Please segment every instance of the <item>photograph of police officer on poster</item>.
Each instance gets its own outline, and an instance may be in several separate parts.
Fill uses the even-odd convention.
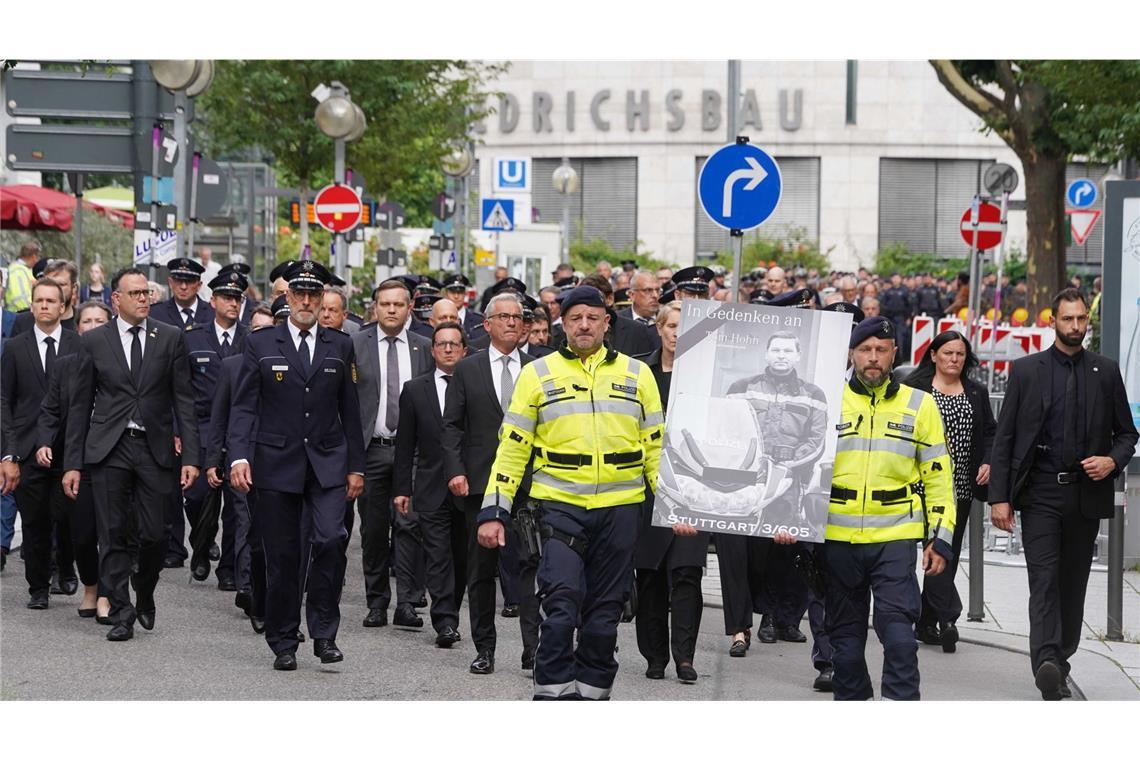
[[[824,540],[851,321],[850,314],[685,299],[682,310],[652,524],[667,527],[685,523],[703,531],[771,537],[783,530],[798,540],[818,543]]]

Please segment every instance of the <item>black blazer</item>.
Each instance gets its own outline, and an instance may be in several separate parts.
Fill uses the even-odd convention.
[[[400,414],[396,440],[393,493],[397,495],[412,496],[412,510],[423,512],[437,509],[444,505],[449,492],[447,485],[448,479],[444,477],[441,438],[443,422],[434,370],[416,377],[404,384],[400,398]]]
[[[2,456],[12,455],[22,461],[30,460],[38,446],[37,425],[41,412],[41,405],[48,391],[48,382],[40,359],[35,330],[29,330],[6,340],[3,361],[0,365],[0,413],[7,418]],[[69,371],[66,363],[61,364],[59,360],[77,352],[80,347],[80,337],[73,331],[61,330],[56,352],[57,362],[53,369],[53,379]],[[51,440],[46,441],[45,445],[60,446],[63,442],[58,436],[58,426]]]
[[[617,316],[624,318],[644,327],[649,336],[650,341],[655,351],[660,349],[661,346],[659,333],[657,331],[656,324],[645,324],[637,321],[634,316],[632,307],[626,307],[616,312]]]
[[[232,403],[233,389],[237,386],[244,361],[244,354],[236,354],[227,357],[221,361],[221,367],[212,401],[210,416],[209,436],[203,443],[206,453],[202,468],[218,467],[224,474],[228,469],[228,465],[226,440]]]
[[[199,429],[200,446],[204,449],[208,447],[212,406],[219,386],[223,363],[220,346],[214,324],[193,325],[183,333],[188,359],[188,369],[195,398],[195,405]],[[238,322],[232,329],[230,356],[239,355],[244,351],[244,338],[250,331]]]
[[[194,398],[187,369],[187,353],[181,329],[149,318],[144,322],[145,340],[141,377],[137,388],[132,380],[120,336],[118,319],[85,333],[81,338],[82,350],[77,353],[75,394],[68,415],[77,422],[90,419],[90,426],[77,425],[77,434],[67,442],[64,469],[77,469],[103,461],[116,445],[125,430],[133,409],[137,403],[150,447],[158,466],[172,468],[175,461],[173,442],[176,419],[182,440],[182,464],[187,467],[200,465],[199,433],[195,417]]]
[[[378,325],[373,323],[351,336],[356,356],[357,368],[357,390],[361,419],[361,429],[364,447],[368,447],[374,432],[381,394],[381,380],[378,338]],[[408,329],[407,333],[412,379],[434,369],[431,340]]]
[[[1047,350],[1017,360],[1012,364],[1010,380],[998,420],[991,459],[989,503],[1011,502],[1016,509],[1031,508],[1031,502],[1020,500],[1036,456],[1036,449],[1051,401],[1051,356]],[[1138,437],[1128,406],[1125,389],[1117,362],[1085,350],[1084,373],[1087,449],[1078,453],[1080,459],[1090,456],[1110,456],[1116,464],[1114,474],[1099,481],[1093,481],[1081,472],[1078,482],[1081,514],[1088,518],[1111,518],[1114,513],[1114,477],[1127,466],[1134,453]]]
[[[987,389],[983,385],[963,376],[961,380],[972,410],[971,447],[969,459],[969,468],[974,498],[983,501],[987,500],[988,486],[979,486],[976,482],[977,472],[981,465],[989,463],[995,435],[996,425]],[[928,393],[932,393],[932,378],[913,382],[908,379],[905,384]]]
[[[492,379],[489,350],[465,358],[458,363],[448,388],[443,419],[442,446],[445,484],[456,476],[464,475],[468,478],[469,495],[484,494],[498,446],[498,434],[504,413]],[[520,362],[523,367],[536,359],[520,351]]]
[[[662,562],[668,558],[667,569],[683,567],[705,567],[707,559],[707,553],[710,537],[707,532],[700,532],[695,536],[676,536],[670,528],[651,525],[655,497],[652,489],[647,489],[647,497],[641,507],[641,524],[634,556],[635,567],[639,569],[661,569]],[[660,349],[644,357],[639,357],[651,370],[657,383],[665,412],[668,401],[668,379],[661,368]]]

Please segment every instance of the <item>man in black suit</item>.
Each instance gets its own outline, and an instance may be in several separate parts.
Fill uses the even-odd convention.
[[[392,622],[405,627],[422,627],[424,621],[414,612],[414,606],[424,594],[419,569],[423,564],[420,538],[414,515],[392,514],[396,436],[398,432],[400,393],[404,383],[432,369],[431,341],[407,330],[407,322],[412,296],[404,282],[394,279],[381,283],[374,295],[375,323],[359,331],[352,339],[356,351],[359,382],[361,440],[366,452],[366,473],[364,491],[359,506],[363,569],[368,613],[363,622],[364,627],[380,627],[387,624],[387,609],[391,599],[390,577],[393,560],[396,579],[397,608]]]
[[[448,648],[461,639],[458,630],[458,611],[466,577],[466,543],[465,518],[461,503],[448,490],[443,472],[441,449],[442,416],[447,389],[458,361],[463,358],[466,348],[466,335],[459,322],[443,322],[435,327],[432,349],[435,370],[405,382],[400,398],[400,409],[395,458],[394,504],[397,511],[406,517],[411,509],[417,517],[425,556],[427,589],[431,596],[430,616],[436,633],[436,646]]]
[[[521,368],[535,359],[518,351],[517,345],[522,329],[522,307],[516,294],[501,293],[491,299],[486,311],[487,331],[492,339],[488,349],[459,362],[448,388],[444,413],[442,443],[445,476],[450,492],[463,504],[468,538],[468,593],[471,628],[477,655],[469,669],[476,674],[493,674],[496,641],[495,620],[495,576],[499,551],[479,545],[476,538],[476,524],[498,443],[498,432]],[[534,600],[534,567],[523,567],[520,578],[524,668],[532,668],[537,642],[537,604]]]
[[[69,425],[64,462],[64,491],[73,498],[78,494],[81,468],[90,468],[101,545],[101,581],[111,601],[111,617],[115,624],[106,637],[113,642],[132,638],[135,619],[148,631],[155,625],[154,591],[160,574],[165,549],[163,508],[174,486],[174,429],[176,420],[184,447],[178,482],[184,491],[197,479],[200,454],[193,393],[186,368],[188,359],[181,330],[149,318],[147,276],[139,269],[125,269],[114,279],[112,300],[119,319],[83,334],[76,364],[77,387],[68,417],[73,420],[91,419],[90,426]],[[134,605],[130,601],[128,577],[137,592]],[[131,574],[137,546],[137,569]]]
[[[656,317],[662,288],[653,272],[641,271],[634,274],[629,291],[631,302],[631,307],[617,311],[618,316],[638,322],[646,327],[654,344],[654,350],[660,348],[660,340],[656,327]]]
[[[17,505],[22,521],[25,571],[30,597],[28,609],[47,610],[51,578],[53,518],[67,524],[67,502],[60,485],[63,437],[57,433],[51,445],[56,455],[50,468],[41,467],[35,460],[37,423],[47,387],[60,359],[79,350],[80,337],[74,331],[64,330],[60,323],[66,297],[63,289],[55,280],[44,278],[32,284],[30,313],[34,316],[33,328],[12,338],[6,343],[0,383],[0,414],[9,420],[3,442],[2,459],[20,465],[19,485],[15,490]],[[65,535],[60,538],[70,544],[70,535]]]
[[[654,327],[651,336],[650,329],[647,325],[619,316],[613,309],[613,289],[606,277],[596,273],[583,278],[582,284],[594,287],[602,292],[607,304],[607,312],[610,317],[610,324],[604,341],[611,347],[628,356],[646,355],[661,346]],[[565,336],[563,331],[562,336],[563,341]]]
[[[32,270],[36,280],[46,278],[57,282],[64,291],[64,306],[60,324],[65,330],[75,332],[77,327],[75,309],[78,305],[78,271],[74,263],[65,259],[45,259],[38,260]],[[31,330],[35,323],[34,310],[29,307],[29,310],[17,313],[11,328],[12,337]]]
[[[1052,348],[1014,362],[994,441],[989,488],[992,524],[1012,533],[1016,521],[1013,508],[1021,512],[1022,536],[1030,590],[1029,606],[1031,662],[1036,684],[1045,700],[1057,700],[1068,694],[1069,659],[1077,650],[1081,635],[1086,588],[1099,520],[1114,517],[1114,477],[1125,469],[1133,455],[1138,437],[1127,403],[1126,394],[1117,363],[1081,348],[1088,325],[1088,309],[1082,293],[1066,288],[1053,298],[1050,325],[1057,332]]]
[[[335,640],[340,620],[339,603],[344,578],[345,502],[357,498],[364,486],[364,459],[356,385],[356,362],[351,339],[339,331],[318,327],[317,314],[330,273],[319,263],[305,259],[286,270],[290,314],[288,322],[246,335],[243,365],[235,392],[227,438],[231,485],[243,494],[256,487],[254,521],[263,543],[267,569],[265,640],[275,654],[275,670],[295,670],[300,622],[302,568],[308,563],[306,616],[315,654],[324,665],[344,660]]]
[[[241,353],[248,329],[237,322],[243,293],[249,283],[243,275],[233,270],[228,270],[208,283],[211,290],[210,306],[215,317],[208,326],[189,325],[184,335],[189,361],[188,366],[195,397],[195,404],[201,449],[200,460],[205,461],[206,448],[210,437],[212,407],[222,373],[222,363],[225,358]],[[207,478],[199,478],[185,496],[185,511],[191,525],[190,543],[194,551],[191,557],[191,573],[194,580],[205,581],[210,571],[209,549],[217,533],[216,511],[210,525],[203,521],[203,512],[208,500],[219,500],[224,504],[221,511],[223,530],[220,560],[216,573],[219,590],[236,591],[234,576],[234,560],[235,510],[233,492],[228,486],[213,487]],[[175,534],[180,545],[183,525],[177,521]]]

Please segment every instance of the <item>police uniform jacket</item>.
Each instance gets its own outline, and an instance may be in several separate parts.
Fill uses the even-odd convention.
[[[363,437],[355,380],[356,370],[352,339],[342,332],[315,326],[309,374],[305,374],[287,322],[246,335],[244,358],[234,398],[227,440],[229,461],[250,460],[254,487],[296,494],[306,491],[306,461],[314,472],[322,489],[344,487],[348,472],[362,473],[366,470]]]
[[[214,323],[202,326],[194,325],[184,331],[184,338],[186,343],[190,377],[195,399],[195,410],[199,428],[199,437],[202,448],[207,448],[211,430],[210,422],[212,407],[222,372],[222,361],[221,350]],[[249,330],[238,323],[231,329],[230,355],[241,354],[244,338]]]
[[[728,390],[727,395],[748,398],[764,436],[764,454],[779,464],[788,465],[795,464],[795,472],[803,480],[810,475],[811,466],[822,456],[825,444],[828,408],[825,394],[816,386],[800,379],[794,371],[782,376],[767,370],[760,375],[735,381]]]
[[[182,328],[185,324],[184,316],[175,300],[171,298],[152,305],[150,312],[150,317],[166,324]],[[215,317],[214,310],[207,301],[198,296],[194,316],[194,324],[209,324],[213,322]]]
[[[244,360],[244,355],[240,353],[231,355],[223,359],[211,405],[209,435],[205,444],[206,453],[203,468],[217,467],[225,474],[229,461],[227,456],[226,439],[229,424],[233,390],[237,385]],[[256,437],[256,425],[252,436]]]
[[[666,558],[668,570],[681,567],[705,567],[710,537],[708,533],[700,532],[695,536],[676,536],[670,528],[651,525],[655,496],[650,492],[642,506],[642,522],[635,549],[634,560],[636,569],[659,569]],[[671,372],[664,372],[661,367],[661,354],[659,350],[643,357],[637,357],[649,367],[657,383],[663,411],[667,413],[667,409]]]

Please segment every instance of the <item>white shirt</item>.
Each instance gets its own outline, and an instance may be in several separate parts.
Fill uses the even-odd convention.
[[[438,368],[434,372],[435,383],[441,415],[443,414],[445,406],[445,399],[449,381],[444,379],[452,377],[451,375]]]
[[[383,330],[378,328],[377,333],[378,344],[379,382],[380,393],[376,420],[374,426],[373,437],[393,438],[397,430],[389,430],[386,425],[387,397],[387,359],[389,344],[387,337]],[[412,378],[412,371],[407,326],[396,336],[396,348],[400,387],[402,391],[403,384]]]
[[[46,369],[47,344],[44,340],[48,337],[53,338],[57,357],[59,352],[60,343],[60,339],[62,332],[62,325],[58,324],[52,333],[44,333],[36,324],[34,328],[41,364],[46,373]]]
[[[215,330],[219,346],[223,345],[223,335],[227,335],[232,350],[233,347],[236,329],[236,322],[233,327],[225,328],[215,320],[214,323]],[[313,346],[310,345],[310,358],[312,355]]]
[[[501,358],[505,355],[500,352],[492,344],[488,346],[488,353],[491,364],[491,373],[495,389],[496,397],[502,399],[502,365]],[[519,351],[517,347],[508,355],[512,358],[509,364],[509,371],[516,385],[521,369],[521,360]]]
[[[198,298],[197,295],[190,306],[184,307],[174,301],[180,319],[184,322],[186,321],[185,309],[189,309],[191,313],[190,322],[193,323],[196,317],[196,311],[198,307]]]
[[[115,319],[120,335],[121,344],[123,348],[129,370],[131,367],[131,348],[133,341],[133,336],[130,330],[132,327],[129,323],[121,319]],[[142,355],[145,357],[147,338],[145,320],[138,326],[141,328],[138,333],[140,342]],[[145,427],[139,422],[129,418],[127,425],[128,428],[145,431]]]
[[[295,349],[300,353],[301,335],[301,328],[297,327],[291,320],[287,320],[288,327]],[[318,328],[315,323],[313,327],[308,329],[309,335],[306,342],[308,347],[310,362],[315,354],[315,340]],[[219,343],[220,341],[220,331],[219,333]]]

